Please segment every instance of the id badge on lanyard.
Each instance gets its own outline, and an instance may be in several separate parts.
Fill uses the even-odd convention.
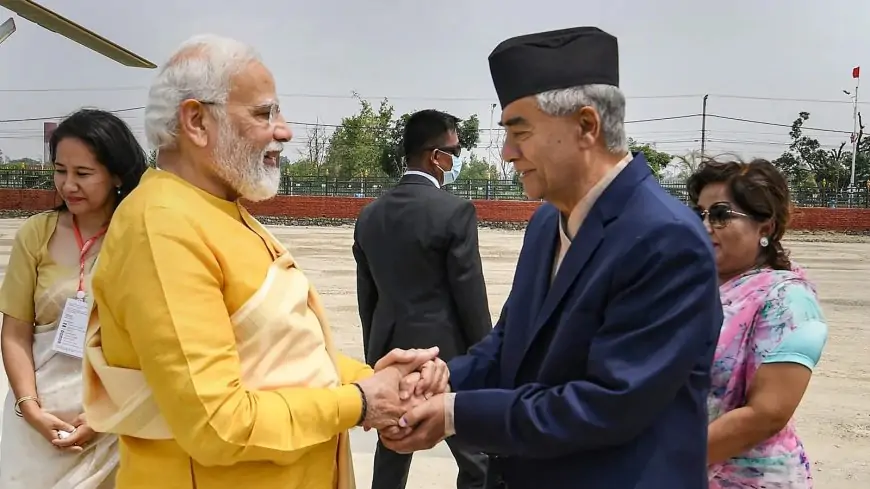
[[[80,253],[78,285],[76,297],[67,299],[56,332],[52,347],[54,351],[77,358],[83,359],[87,328],[89,320],[91,305],[86,297],[85,284],[85,270],[87,253],[92,248],[96,241],[106,233],[107,228],[105,227],[87,241],[83,239],[79,228],[73,216],[73,228]]]

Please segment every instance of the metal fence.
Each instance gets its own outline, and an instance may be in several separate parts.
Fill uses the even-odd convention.
[[[278,194],[286,195],[376,198],[396,184],[396,180],[380,178],[361,178],[349,180],[320,177],[292,177],[284,175]],[[853,190],[815,187],[791,188],[793,204],[802,207],[849,207],[870,208],[870,195],[867,188],[858,188]],[[526,200],[522,189],[522,185],[512,180],[466,180],[462,179],[444,188],[450,192],[462,198],[488,200]],[[684,182],[662,182],[661,185],[671,194],[684,202],[688,202],[688,193]]]
[[[386,178],[370,178],[340,179],[321,176],[295,176],[283,175],[279,189],[279,195],[373,198],[378,197],[396,184],[397,180]],[[851,190],[819,187],[791,188],[793,204],[802,207],[839,207],[870,208],[870,193],[867,186]],[[468,180],[462,179],[446,187],[448,191],[462,198],[488,200],[526,200],[521,185],[512,180]],[[53,189],[53,171],[49,169],[30,169],[0,168],[0,188],[29,189]],[[663,187],[673,195],[684,202],[688,200],[685,183],[669,181],[661,183]]]
[[[0,188],[25,189],[50,189],[54,188],[53,177],[53,170],[49,169],[30,169],[4,168],[0,167]]]

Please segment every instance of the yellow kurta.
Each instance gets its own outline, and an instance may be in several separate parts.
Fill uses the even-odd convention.
[[[118,488],[212,489],[245,487],[333,489],[336,479],[338,435],[354,426],[362,412],[359,391],[349,383],[372,374],[367,366],[340,354],[334,355],[339,370],[331,369],[326,348],[327,339],[310,335],[306,361],[324,361],[323,373],[282,386],[270,384],[267,378],[273,369],[261,360],[254,366],[244,365],[244,352],[239,353],[239,341],[266,343],[250,336],[257,331],[239,331],[231,320],[262,286],[279,250],[253,219],[238,204],[218,199],[169,173],[151,170],[115,213],[95,274],[93,285],[104,357],[108,365],[142,372],[172,439],[148,439],[122,435]],[[259,381],[254,389],[247,385],[242,371],[254,369]],[[302,304],[298,321],[309,321],[313,316]],[[265,358],[278,369],[275,358]]]

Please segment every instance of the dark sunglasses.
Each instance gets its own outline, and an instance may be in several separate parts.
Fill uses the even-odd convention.
[[[697,207],[694,210],[703,223],[704,219],[708,219],[711,227],[719,229],[726,227],[731,220],[737,217],[750,217],[749,215],[733,209],[730,203],[726,202],[716,202],[707,209],[703,210]]]
[[[430,150],[436,151],[440,151],[454,156],[459,157],[461,154],[462,149],[460,145],[455,146],[437,147],[427,148]]]

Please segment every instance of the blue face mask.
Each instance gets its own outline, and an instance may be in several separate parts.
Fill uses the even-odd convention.
[[[459,157],[451,154],[453,164],[451,170],[445,172],[440,166],[436,166],[443,172],[443,185],[448,185],[455,182],[458,178],[461,172],[463,164]]]

